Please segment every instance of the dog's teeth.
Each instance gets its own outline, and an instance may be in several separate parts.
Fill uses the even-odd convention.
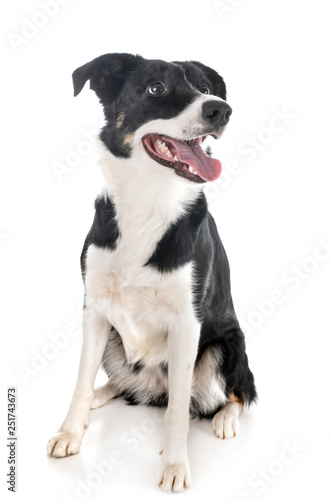
[[[174,158],[175,161],[179,161],[178,157],[175,155]]]
[[[166,143],[164,141],[160,144],[159,148],[160,146],[160,151],[165,154],[167,153],[168,150],[169,152],[167,145],[166,147]]]
[[[157,143],[159,147],[160,147],[162,143],[161,142],[158,138]]]
[[[188,168],[189,172],[195,175],[199,175],[197,173],[193,168],[193,167],[189,165]]]
[[[171,158],[173,157],[169,149],[166,153],[166,157],[167,155],[170,159]]]

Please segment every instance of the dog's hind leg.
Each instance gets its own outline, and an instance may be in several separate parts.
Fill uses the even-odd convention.
[[[91,405],[91,409],[96,409],[104,405],[110,400],[115,398],[120,395],[120,391],[118,387],[112,378],[110,378],[107,383],[100,387],[94,390],[94,398]]]
[[[223,376],[226,383],[226,388],[227,400],[225,405],[219,412],[214,415],[212,423],[215,434],[221,439],[225,439],[233,437],[237,435],[239,428],[238,416],[242,409],[243,405],[248,406],[257,400],[257,394],[253,375],[249,367],[246,353],[244,336],[241,330],[236,323],[224,326],[218,349],[221,351],[222,361],[219,367],[221,375]]]
[[[84,309],[83,326],[83,343],[80,362],[77,382],[69,409],[67,415],[58,431],[50,440],[47,447],[47,451],[49,455],[57,458],[67,456],[78,453],[82,439],[89,423],[89,414],[94,395],[94,383],[97,371],[101,363],[102,358],[111,328],[107,319],[98,312],[90,308]]]

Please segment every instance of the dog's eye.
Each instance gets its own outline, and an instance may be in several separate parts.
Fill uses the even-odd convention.
[[[158,82],[157,82],[155,83],[154,83],[147,88],[147,92],[152,95],[160,95],[164,93],[165,89],[164,85],[162,83]]]
[[[210,90],[208,86],[209,85],[203,84],[202,87],[201,92],[205,94],[210,94]]]

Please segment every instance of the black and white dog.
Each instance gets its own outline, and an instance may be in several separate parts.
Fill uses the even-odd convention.
[[[215,434],[222,439],[236,436],[238,429],[238,416],[242,407],[256,400],[256,390],[245,350],[244,337],[236,317],[231,296],[228,261],[202,189],[205,182],[217,179],[221,172],[221,163],[205,152],[203,141],[208,135],[218,139],[229,119],[232,110],[226,102],[226,89],[223,79],[212,69],[198,62],[165,62],[161,60],[149,60],[129,54],[105,54],[73,71],[74,94],[78,95],[88,80],[103,106],[106,122],[100,134],[101,167],[105,180],[105,191],[96,199],[94,221],[85,241],[81,257],[82,272],[86,290],[83,323],[83,344],[78,379],[68,413],[59,430],[48,444],[48,454],[54,457],[62,457],[77,453],[89,420],[89,411],[120,395],[133,404],[166,406],[162,461],[158,484],[166,491],[181,491],[191,483],[187,451],[187,439],[190,415],[211,418]],[[101,362],[109,378],[105,386],[94,390],[94,381]]]

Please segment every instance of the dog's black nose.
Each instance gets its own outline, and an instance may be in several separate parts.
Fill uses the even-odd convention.
[[[202,106],[202,114],[204,119],[209,123],[218,127],[226,125],[228,123],[232,110],[230,106],[225,102],[221,101],[212,100],[205,102]]]

